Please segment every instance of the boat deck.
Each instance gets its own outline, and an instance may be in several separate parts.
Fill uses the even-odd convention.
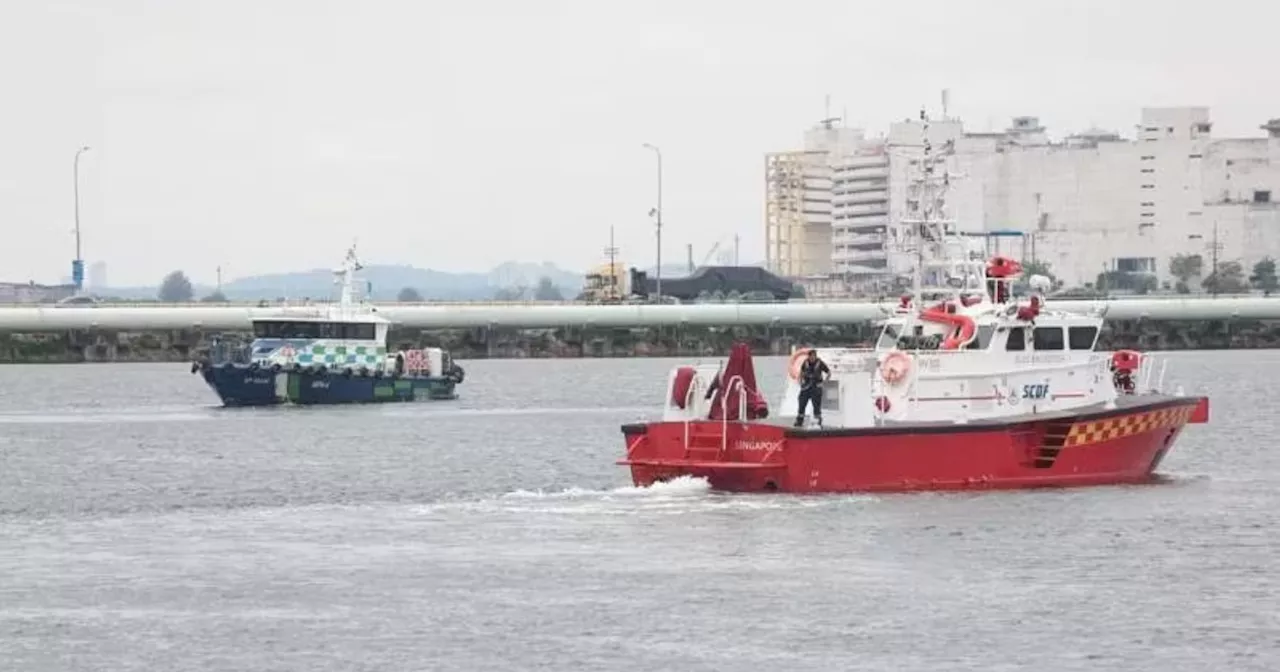
[[[790,426],[795,418],[775,417],[763,422],[783,426],[787,436],[837,436],[857,434],[896,433],[907,431],[917,433],[971,431],[987,431],[1007,428],[1011,425],[1069,419],[1091,420],[1129,414],[1139,410],[1146,411],[1185,405],[1198,402],[1200,398],[1193,396],[1175,396],[1163,394],[1142,394],[1138,395],[1125,395],[1118,397],[1112,409],[1101,403],[1088,405],[1060,411],[1037,413],[1029,413],[986,419],[975,419],[965,423],[941,421],[915,422],[886,421],[883,425],[868,427],[822,427],[810,426],[798,428]]]
[[[1149,411],[1201,403],[1205,398],[1197,396],[1178,396],[1153,394],[1127,395],[1117,398],[1114,409],[1102,404],[1093,404],[1062,411],[1038,413],[1028,413],[989,419],[976,419],[966,423],[944,422],[887,422],[883,425],[863,427],[808,426],[801,428],[791,427],[795,417],[772,416],[754,423],[783,427],[787,437],[847,436],[907,433],[944,433],[1001,431],[1015,425],[1070,419],[1075,420],[1097,420],[1130,414],[1139,411]],[[630,423],[623,425],[624,433],[643,433],[648,423]]]

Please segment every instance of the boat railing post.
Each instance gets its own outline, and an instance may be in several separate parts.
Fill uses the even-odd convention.
[[[729,395],[733,392],[735,385],[741,390],[742,398],[739,403],[740,407],[740,421],[744,421],[746,404],[745,403],[746,391],[745,384],[741,376],[734,376],[729,380],[728,384],[725,388],[720,401],[722,414],[721,444],[720,457],[727,451],[727,434],[728,416],[727,412]]]
[[[689,447],[690,424],[693,418],[698,416],[693,412],[692,404],[696,398],[695,394],[698,378],[695,376],[693,381],[686,393],[683,423],[683,430],[684,440],[683,445],[686,459],[688,455]]]
[[[684,405],[686,425],[691,418],[698,416],[701,409],[694,408],[696,402],[701,401],[697,394],[699,391],[699,378],[695,375],[689,387],[686,392],[685,403]]]
[[[883,426],[883,412],[881,409],[880,399],[884,397],[883,384],[879,377],[878,372],[872,372],[869,379],[871,395],[873,402],[873,426]]]
[[[1142,368],[1141,379],[1139,387],[1144,390],[1151,390],[1151,380],[1153,376],[1153,370],[1156,363],[1155,358],[1148,358],[1149,365]]]
[[[1168,358],[1161,358],[1161,370],[1157,382],[1156,391],[1162,393],[1163,393],[1165,376],[1167,372]]]
[[[911,377],[908,388],[909,402],[908,409],[912,420],[916,419],[919,404],[918,383],[919,375],[915,365],[919,360],[913,357],[912,361],[913,365],[911,368]]]

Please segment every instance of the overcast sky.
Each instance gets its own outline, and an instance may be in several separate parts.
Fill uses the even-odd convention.
[[[1251,1],[1192,5],[1134,0],[1005,2],[710,1],[364,0],[339,3],[320,0],[4,0],[0,13],[0,280],[59,281],[74,254],[72,164],[78,146],[92,146],[81,162],[83,257],[107,263],[110,284],[155,284],[169,269],[184,268],[197,282],[212,282],[218,264],[228,277],[335,265],[354,236],[366,263],[403,263],[447,270],[485,270],[506,260],[549,261],[577,270],[599,262],[612,224],[625,261],[642,266],[653,259],[654,156],[641,143],[659,144],[665,160],[664,258],[683,259],[688,242],[699,260],[714,242],[741,234],[743,262],[762,259],[763,153],[798,147],[803,130],[823,116],[825,94],[852,125],[878,132],[951,89],[951,108],[973,131],[1004,127],[1012,115],[1038,115],[1056,136],[1095,125],[1131,133],[1142,105],[1211,105],[1216,135],[1259,135],[1258,124],[1280,114],[1279,4]]]

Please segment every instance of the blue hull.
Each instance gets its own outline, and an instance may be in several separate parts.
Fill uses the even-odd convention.
[[[429,377],[410,376],[377,378],[326,372],[278,371],[232,364],[200,366],[199,372],[205,381],[219,396],[225,406],[259,406],[287,404],[313,405],[394,402],[456,399],[456,382],[453,378],[433,376]]]

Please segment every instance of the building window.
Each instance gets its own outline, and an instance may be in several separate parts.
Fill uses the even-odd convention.
[[[1142,189],[1154,189],[1154,185],[1149,184],[1140,185]]]
[[[1152,155],[1148,155],[1146,156],[1141,156],[1141,160],[1144,161],[1154,160],[1155,157]]]
[[[1253,203],[1267,203],[1271,202],[1271,194],[1270,190],[1255,190],[1253,193]]]
[[[1142,207],[1154,207],[1155,203],[1153,202],[1141,202],[1140,205]]]
[[[1123,273],[1154,273],[1156,268],[1155,258],[1115,258],[1115,271]]]
[[[1149,168],[1148,168],[1141,169],[1140,173],[1154,173],[1154,169]]]

